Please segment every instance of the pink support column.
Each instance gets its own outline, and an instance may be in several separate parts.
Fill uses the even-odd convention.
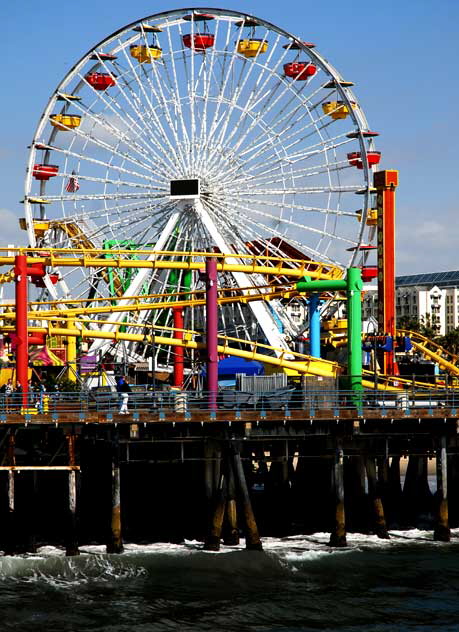
[[[214,412],[217,408],[218,374],[218,352],[217,348],[218,342],[218,311],[217,288],[217,261],[210,257],[206,259],[206,330],[207,352],[207,382],[209,409]]]
[[[28,321],[27,317],[28,303],[27,255],[17,255],[15,258],[15,295],[16,317],[16,380],[19,381],[22,387],[22,406],[27,408],[28,398]]]
[[[184,379],[184,347],[176,346],[174,354],[174,386],[183,389]],[[184,320],[183,307],[173,307],[173,325],[175,330],[183,330],[181,331],[174,331],[174,337],[183,340],[184,334],[183,329],[184,327]]]

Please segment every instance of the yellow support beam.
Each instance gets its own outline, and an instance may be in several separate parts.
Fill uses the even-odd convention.
[[[108,268],[138,268],[157,269],[202,270],[204,266],[203,260],[208,257],[218,258],[217,268],[219,271],[240,272],[273,276],[282,276],[294,278],[301,278],[306,275],[316,279],[337,279],[343,277],[344,270],[331,264],[315,262],[301,259],[278,258],[259,255],[250,255],[235,253],[218,254],[214,253],[168,251],[136,250],[136,255],[154,255],[155,259],[138,259],[122,258],[123,254],[132,256],[132,250],[110,250],[111,259],[105,258],[107,251],[96,249],[62,249],[22,248],[14,249],[0,248],[0,250],[14,250],[21,254],[28,255],[28,264],[41,263],[47,266],[56,267],[91,267],[103,269]],[[14,265],[14,256],[1,256],[0,265]],[[183,260],[166,260],[161,258],[179,257],[183,255]],[[246,263],[232,263],[235,258],[246,261]],[[99,253],[103,257],[96,257]],[[227,262],[227,257],[231,262]]]
[[[146,302],[120,306],[114,305],[87,308],[81,307],[67,309],[32,310],[28,312],[28,319],[35,320],[54,318],[54,319],[63,318],[71,316],[108,313],[124,312],[136,312],[165,309],[169,309],[171,305],[170,299],[166,301],[146,303]],[[282,290],[277,292],[261,293],[228,297],[221,297],[217,300],[219,304],[225,304],[235,302],[241,302],[246,303],[256,301],[267,301],[277,298],[284,298],[286,293],[289,297],[299,294],[295,291],[290,289],[285,291]],[[205,299],[174,300],[173,307],[196,307],[205,305]],[[16,320],[15,312],[0,313],[0,320]],[[65,298],[60,302],[65,304]]]
[[[76,383],[77,379],[77,352],[76,337],[72,336],[67,336],[67,377],[71,382]],[[67,330],[74,330],[75,326],[75,322],[71,319],[67,320]]]

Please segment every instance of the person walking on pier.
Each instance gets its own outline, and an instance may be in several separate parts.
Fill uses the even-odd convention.
[[[121,402],[119,413],[125,415],[129,414],[128,408],[129,394],[131,391],[131,387],[127,381],[126,376],[122,376],[118,382],[117,386],[117,390],[120,396]]]
[[[10,412],[11,404],[11,400],[13,393],[13,385],[11,377],[1,388],[0,390],[3,395],[4,402],[5,412]]]

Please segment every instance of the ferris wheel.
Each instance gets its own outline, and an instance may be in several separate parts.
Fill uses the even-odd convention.
[[[361,262],[361,246],[373,240],[375,219],[372,209],[372,171],[381,157],[374,147],[374,137],[351,86],[309,43],[260,18],[224,9],[197,8],[168,11],[135,22],[110,35],[84,55],[59,84],[40,118],[29,154],[25,184],[25,224],[31,246],[84,249],[97,248],[109,259],[113,250],[124,250],[129,259],[149,258],[145,251],[177,253],[177,261],[188,252],[213,252],[249,254],[296,258],[343,268]],[[160,271],[130,268],[127,272],[84,268],[46,279],[47,292],[55,299],[83,298],[109,304],[126,297],[194,290],[200,281],[188,271]],[[221,309],[221,329],[242,339],[263,339],[276,348],[285,348],[298,330],[279,301],[229,305]],[[268,283],[266,278],[243,272],[221,273],[218,285],[229,288],[259,287]],[[136,315],[136,324],[149,320],[171,325],[171,314]],[[129,326],[130,316],[120,312],[115,318]]]

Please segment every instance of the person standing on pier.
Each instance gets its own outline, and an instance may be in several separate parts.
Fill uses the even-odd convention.
[[[131,392],[131,388],[127,380],[126,376],[122,376],[118,382],[117,386],[117,390],[120,395],[121,403],[119,413],[122,414],[129,414],[128,408],[129,394]]]

